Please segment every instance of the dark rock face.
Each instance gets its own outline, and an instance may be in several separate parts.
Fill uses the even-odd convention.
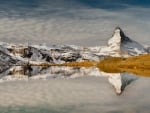
[[[150,53],[150,47],[147,48],[148,53]]]
[[[121,42],[121,44],[125,43],[124,44],[128,42],[132,42],[132,41],[129,37],[128,38],[120,27],[116,27],[120,30]]]
[[[27,58],[34,61],[41,61],[52,62],[52,59],[49,51],[48,50],[44,50],[40,49],[30,46],[26,49],[26,51],[24,57],[25,58]]]
[[[10,55],[8,55],[2,51],[0,49],[0,65],[9,65],[7,66],[11,65],[18,64],[16,63],[20,60],[13,59]]]
[[[59,48],[54,49],[54,48],[47,50],[37,48],[30,46],[29,46],[27,51],[25,55],[24,54],[24,58],[29,58],[30,60],[37,61],[43,61],[53,63],[55,63],[55,61],[60,60],[60,61],[69,62],[75,61],[82,56],[76,51],[71,50],[73,49],[69,50],[68,48],[61,48],[57,49]]]
[[[125,34],[121,28],[119,27],[115,28],[120,30],[121,43],[120,46],[121,46],[121,50],[126,52],[130,55],[136,55],[140,54],[147,53],[147,51],[144,47],[144,46],[133,40],[127,36]]]
[[[10,69],[12,65],[17,65],[19,62],[19,60],[13,58],[9,55],[5,53],[1,50],[3,50],[3,48],[1,48],[0,53],[0,78],[3,76],[8,72],[6,71]]]

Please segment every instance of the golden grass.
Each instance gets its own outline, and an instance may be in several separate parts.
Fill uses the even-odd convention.
[[[92,61],[84,60],[86,61],[78,62],[73,62],[61,64],[58,66],[63,66],[76,67],[90,67],[98,65],[97,64],[97,62],[96,61]]]
[[[149,77],[150,77],[150,54],[144,54],[146,55],[141,55],[127,58],[113,57],[108,57],[103,60],[98,62],[94,61],[88,61],[88,60],[80,62],[72,62],[60,64],[51,64],[43,63],[45,64],[35,65],[38,66],[42,66],[46,67],[51,66],[61,66],[78,67],[90,67],[95,66],[97,67],[102,71],[109,73],[118,73],[127,72],[132,73],[138,75]]]
[[[143,55],[137,56],[126,58],[127,59],[123,58],[117,58],[111,57],[107,58],[102,61],[98,63],[97,67],[101,70],[105,72],[111,73],[126,72],[132,73],[138,75],[149,77],[150,77],[150,54],[147,54]]]

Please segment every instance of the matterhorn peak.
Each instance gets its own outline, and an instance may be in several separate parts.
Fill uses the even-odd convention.
[[[115,50],[116,51],[120,51],[121,37],[121,31],[122,31],[120,27],[116,27],[112,36],[109,40],[108,42],[108,46],[114,51]]]
[[[108,42],[108,46],[114,51],[118,51],[128,53],[130,55],[137,55],[145,53],[147,53],[147,50],[143,47],[145,46],[143,46],[137,42],[131,39],[127,36],[125,34],[121,28],[120,27],[116,27],[112,36]]]
[[[108,45],[111,45],[113,43],[114,45],[115,42],[120,43],[124,43],[128,41],[129,42],[131,42],[131,39],[126,36],[122,29],[118,26],[117,26],[114,31],[111,39],[108,41]]]

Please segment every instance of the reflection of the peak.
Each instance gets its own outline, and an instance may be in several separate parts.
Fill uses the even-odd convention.
[[[143,55],[126,58],[112,57],[107,57],[104,59],[98,62],[94,61],[88,61],[88,60],[80,62],[69,62],[62,64],[49,64],[45,63],[37,65],[37,63],[35,64],[32,62],[31,64],[24,66],[1,66],[0,69],[0,79],[1,81],[19,79],[25,78],[30,79],[39,79],[58,78],[73,78],[85,76],[93,76],[104,77],[108,78],[109,83],[114,87],[117,94],[121,94],[121,93],[127,85],[138,78],[138,76],[132,75],[134,74],[138,75],[143,76],[150,77],[150,62],[149,57],[150,59],[150,54],[145,54],[147,55]],[[128,74],[129,73],[134,73],[132,74]]]
[[[5,71],[5,76],[1,77],[2,82],[3,81],[8,80],[14,80],[23,78],[30,79],[40,79],[57,78],[73,78],[87,76],[88,76],[107,77],[109,82],[114,88],[116,93],[119,94],[123,91],[123,90],[131,81],[136,80],[137,77],[132,75],[117,73],[106,73],[102,71],[101,71],[96,67],[76,67],[58,66],[45,67],[39,66],[14,66]]]

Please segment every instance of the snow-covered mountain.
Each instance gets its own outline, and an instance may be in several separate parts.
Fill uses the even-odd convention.
[[[109,39],[108,44],[107,46],[91,47],[82,47],[71,45],[64,45],[60,46],[54,45],[50,46],[40,45],[17,45],[5,43],[0,43],[0,55],[1,53],[0,59],[2,63],[0,64],[4,64],[3,63],[8,65],[17,64],[18,62],[19,61],[26,64],[27,63],[34,62],[38,63],[39,62],[58,63],[70,62],[75,61],[91,60],[95,60],[97,61],[101,58],[102,58],[106,56],[121,56],[125,57],[127,56],[143,54],[148,53],[149,49],[144,48],[144,46],[143,46],[137,42],[127,37],[121,29],[122,28],[117,27],[114,32],[111,38]]]
[[[100,52],[107,53],[109,54],[107,55],[114,56],[130,56],[144,54],[148,53],[148,49],[147,49],[142,45],[126,36],[122,29],[120,27],[116,27],[114,32],[112,36],[109,40],[108,42],[108,46],[101,49],[102,51]]]
[[[122,57],[127,57],[135,55],[144,54],[148,53],[150,51],[149,47],[146,48],[140,44],[138,42],[134,41],[125,35],[121,28],[117,27],[114,32],[112,36],[109,40],[107,46],[89,47],[83,47],[72,45],[54,45],[50,46],[42,45],[18,45],[1,42],[0,45],[0,80],[2,81],[24,79],[22,78],[31,79],[37,79],[58,78],[72,78],[84,76],[92,76],[107,77],[110,84],[114,87],[117,94],[120,94],[122,91],[131,81],[136,80],[137,77],[133,76],[126,76],[128,77],[124,76],[129,74],[111,73],[105,73],[101,71],[96,67],[85,68],[73,67],[49,67],[31,66],[32,64],[49,63],[53,63],[58,64],[68,62],[78,61],[78,62],[86,60],[98,61],[102,59],[107,56]]]

